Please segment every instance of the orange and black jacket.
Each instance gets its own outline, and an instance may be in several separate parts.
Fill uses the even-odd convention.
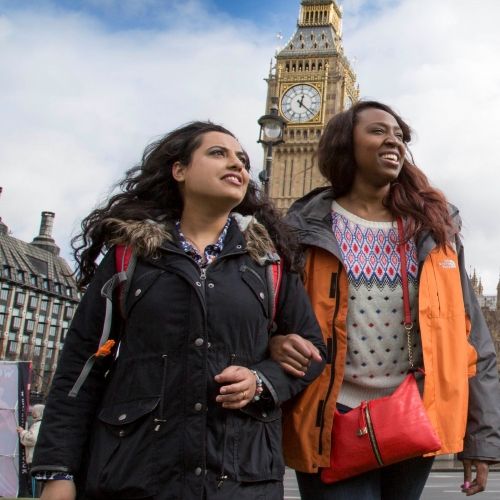
[[[446,251],[436,245],[430,233],[417,240],[419,290],[418,297],[419,324],[425,371],[425,380],[423,400],[430,419],[441,439],[442,447],[436,454],[463,452],[465,458],[500,461],[500,390],[494,345],[466,273],[462,245],[458,237]],[[331,445],[331,432],[336,402],[343,379],[347,348],[346,322],[348,303],[348,283],[338,244],[331,228],[331,204],[333,197],[332,188],[319,188],[293,204],[287,217],[306,249],[307,258],[305,276],[307,289],[327,346],[327,365],[321,375],[300,394],[286,404],[284,420],[284,452],[287,465],[297,470],[312,473],[329,465]],[[453,217],[458,221],[458,210],[451,206]]]

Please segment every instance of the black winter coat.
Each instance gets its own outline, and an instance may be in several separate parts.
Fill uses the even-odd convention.
[[[69,398],[68,394],[88,357],[96,351],[104,319],[105,302],[101,295],[101,287],[115,272],[114,251],[105,257],[79,306],[70,328],[48,400],[33,463],[33,471],[67,471],[74,474],[80,499],[117,499],[148,498],[156,500],[178,499],[281,498],[284,469],[281,446],[281,404],[300,391],[320,373],[322,365],[314,364],[303,379],[288,376],[268,355],[269,311],[265,270],[248,256],[244,238],[235,222],[230,225],[222,254],[202,274],[193,260],[174,243],[165,242],[155,258],[139,258],[127,297],[125,322],[114,307],[112,337],[122,338],[117,359],[99,359],[76,398]],[[321,335],[307,296],[297,275],[285,272],[282,278],[276,318],[279,333],[298,333],[311,340],[325,356]],[[259,371],[270,389],[271,397],[248,405],[241,410],[226,410],[214,401],[219,388],[213,377],[229,365],[245,366]],[[220,476],[227,476],[227,480],[218,488]]]

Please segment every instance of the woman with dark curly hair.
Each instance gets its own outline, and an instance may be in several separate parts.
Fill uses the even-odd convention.
[[[337,414],[345,414],[366,402],[390,395],[399,387],[412,365],[425,369],[425,375],[418,383],[426,412],[442,446],[436,454],[462,453],[465,475],[462,491],[469,496],[485,489],[489,463],[500,461],[500,392],[494,346],[465,270],[463,247],[459,237],[460,221],[457,208],[448,204],[443,194],[431,186],[423,172],[415,165],[407,146],[411,139],[410,127],[391,108],[378,102],[361,101],[346,111],[335,115],[326,126],[318,147],[319,170],[331,186],[315,190],[296,202],[289,211],[288,222],[296,229],[306,253],[306,286],[328,347],[326,370],[307,389],[290,402],[284,417],[284,446],[286,463],[296,470],[302,498],[310,500],[416,500],[420,497],[433,462],[433,456],[411,458],[383,467],[384,457],[378,456],[380,467],[335,481],[340,475],[331,464],[331,456],[335,457],[338,472],[351,450],[337,450],[332,436]],[[309,361],[310,347],[304,339],[292,334],[271,339],[272,354],[291,375],[302,376]],[[414,325],[409,340],[403,326],[404,310],[410,311],[404,327]],[[404,288],[408,289],[408,307],[404,306]],[[408,277],[403,279],[403,265]]]
[[[87,289],[70,327],[48,400],[32,470],[39,479],[46,479],[43,500],[90,499],[228,499],[282,498],[284,467],[281,446],[281,403],[296,394],[321,373],[325,353],[320,331],[297,272],[301,266],[294,255],[294,241],[269,201],[259,194],[250,176],[249,158],[234,136],[223,127],[205,122],[194,122],[173,131],[146,149],[141,165],[130,170],[120,185],[121,191],[83,220],[81,235],[73,241],[80,285]],[[268,342],[270,334],[295,333],[313,344],[316,361],[305,379],[289,377],[269,356]],[[126,245],[136,257],[135,267],[120,288],[120,307],[113,307],[112,286],[124,278],[124,272],[116,273],[115,258]],[[280,280],[268,278],[270,270],[283,272]],[[107,253],[99,265],[95,264],[102,251]]]

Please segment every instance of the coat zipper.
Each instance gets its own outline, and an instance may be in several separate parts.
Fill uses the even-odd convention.
[[[217,480],[217,488],[220,489],[225,481],[228,477],[225,471],[225,460],[227,440],[227,420],[228,412],[226,411],[224,416],[223,427],[223,446],[222,455],[221,472]],[[229,366],[233,365],[237,354],[231,354],[229,363],[228,367]]]
[[[321,410],[319,439],[318,444],[318,453],[322,456],[323,450],[322,438],[324,427],[324,417],[327,405],[327,402],[330,396],[334,381],[335,375],[335,358],[336,346],[332,346],[331,355],[331,372],[329,384],[325,396],[323,405]],[[336,343],[335,322],[338,314],[340,301],[340,293],[339,280],[342,269],[343,269],[339,263],[336,281],[336,301],[332,324],[332,342]]]
[[[165,390],[167,374],[168,362],[168,355],[162,355],[163,363],[163,373],[161,389],[160,400],[159,413],[158,418],[154,418],[155,426],[154,431],[157,432],[160,430],[161,424],[166,422],[166,419],[164,419],[164,406]]]

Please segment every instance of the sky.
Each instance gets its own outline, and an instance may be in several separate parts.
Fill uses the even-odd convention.
[[[127,169],[137,164],[146,145],[181,124],[197,119],[210,119],[231,129],[249,152],[255,173],[262,169],[263,155],[259,144],[257,119],[264,113],[267,75],[275,53],[294,33],[301,1],[297,0],[0,0],[0,187],[0,215],[15,237],[29,241],[38,234],[41,211],[55,211],[54,236],[64,258],[71,261],[69,241],[78,231],[81,219],[106,198]],[[461,210],[467,269],[477,269],[487,294],[495,294],[500,272],[500,161],[497,156],[500,125],[500,32],[497,28],[500,6],[498,0],[343,0],[343,40],[345,52],[357,74],[361,97],[383,101],[393,106],[413,128],[415,135],[411,146],[416,162],[440,190]]]

